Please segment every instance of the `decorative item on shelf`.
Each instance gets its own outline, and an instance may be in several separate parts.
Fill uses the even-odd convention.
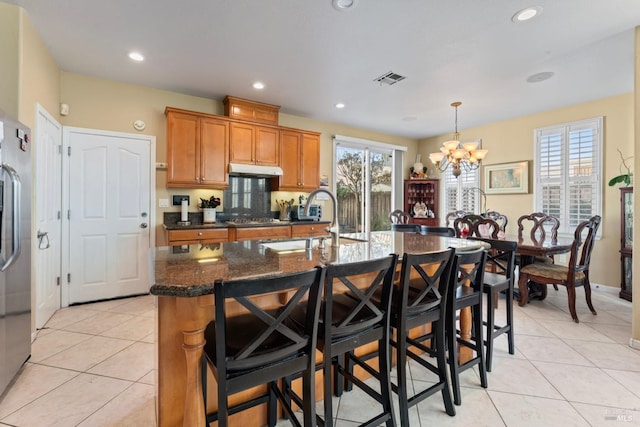
[[[452,140],[444,142],[439,153],[430,153],[429,158],[439,171],[443,172],[451,165],[453,174],[457,178],[461,173],[461,167],[468,171],[478,169],[482,160],[483,160],[488,152],[486,149],[478,149],[478,142],[474,142],[460,143],[460,135],[457,128],[457,109],[463,103],[459,102],[454,102],[450,105],[455,108],[455,131]]]
[[[203,213],[203,223],[216,223],[216,212],[215,208],[220,205],[220,198],[216,198],[215,196],[212,196],[208,199],[200,198],[201,202],[200,207]]]
[[[419,179],[428,178],[427,169],[421,162],[421,155],[417,153],[416,157],[416,161],[412,167],[410,167],[410,178],[413,179]]]
[[[628,160],[634,158],[632,156],[625,158],[622,153],[618,148],[617,150],[621,158],[621,162],[620,171],[622,171],[622,166],[626,171],[626,173],[621,174],[611,179],[607,184],[612,187],[618,184],[624,183],[625,187],[631,186],[632,184],[633,175],[629,167],[626,162]]]
[[[414,216],[416,217],[420,217],[424,218],[428,217],[428,209],[426,204],[422,202],[416,202],[413,208]]]

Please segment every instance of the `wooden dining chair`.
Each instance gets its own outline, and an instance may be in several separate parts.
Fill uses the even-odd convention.
[[[528,232],[533,241],[544,241],[548,236],[552,241],[557,239],[558,231],[560,224],[558,218],[552,216],[541,212],[520,216],[517,221],[518,227],[518,236],[521,240],[524,233]]]
[[[500,213],[496,211],[487,211],[485,215],[487,217],[497,222],[500,226],[500,228],[503,232],[506,231],[506,227],[508,223],[508,219],[505,215]]]
[[[463,228],[468,228],[468,233],[467,237],[476,237],[497,239],[498,235],[501,230],[499,224],[495,221],[489,218],[480,216],[481,215],[470,214],[472,215],[466,215],[461,218],[456,218],[454,221],[453,227],[456,232],[456,237],[461,237]]]
[[[396,209],[389,214],[389,219],[392,225],[393,224],[408,224],[410,219],[410,215],[407,213],[399,209]]]
[[[453,222],[454,222],[456,218],[460,218],[473,213],[462,210],[456,210],[458,211],[448,212],[445,218],[446,220],[446,226],[449,227],[453,227]]]
[[[574,233],[574,240],[571,248],[568,266],[536,262],[520,268],[519,286],[524,286],[529,280],[543,285],[550,284],[566,286],[569,310],[574,321],[579,322],[575,306],[576,294],[575,287],[584,286],[586,301],[588,306],[593,315],[598,314],[592,305],[589,275],[589,265],[597,231],[601,222],[601,217],[597,215],[579,224]],[[586,237],[581,236],[587,231]]]
[[[280,379],[293,374],[301,375],[303,379],[303,398],[299,405],[303,410],[303,422],[305,427],[316,426],[315,405],[315,353],[320,305],[321,287],[324,277],[325,268],[317,267],[312,270],[274,277],[231,281],[217,281],[214,286],[215,302],[215,320],[208,325],[205,331],[206,342],[201,360],[203,395],[205,410],[207,405],[207,372],[210,367],[217,382],[217,411],[206,415],[206,424],[216,421],[218,426],[223,427],[230,425],[229,416],[255,406],[267,403],[268,425],[274,427],[277,420],[277,399],[282,404],[293,425],[301,426],[278,384]],[[250,401],[231,406],[228,400],[231,395],[262,385],[267,384],[266,392],[254,396]],[[292,313],[300,306],[304,307],[305,314],[301,324],[296,324],[292,319]],[[272,304],[258,305],[253,297],[265,299],[274,294]]]

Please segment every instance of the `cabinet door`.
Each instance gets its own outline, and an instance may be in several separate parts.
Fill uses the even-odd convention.
[[[302,137],[301,133],[287,130],[280,131],[281,161],[280,165],[283,171],[283,175],[279,179],[279,189],[286,189],[297,190],[301,188],[301,182],[299,177],[301,160],[301,153],[300,149],[301,145]]]
[[[315,134],[309,134],[303,133],[302,135],[301,148],[302,159],[301,164],[301,178],[303,189],[315,189],[319,187],[319,163],[320,141],[320,136]]]
[[[254,154],[255,132],[255,126],[247,124],[237,123],[231,123],[230,128],[230,145],[229,149],[230,153],[230,161],[235,162],[249,164],[254,164],[255,162]]]
[[[255,129],[255,156],[256,164],[263,165],[277,166],[280,162],[279,130],[275,128],[256,126]]]
[[[224,120],[220,120],[209,118],[202,118],[200,123],[201,131],[201,139],[200,143],[201,149],[201,177],[200,184],[209,186],[213,188],[226,188],[228,185],[228,175],[227,170],[229,147],[228,149],[229,133],[229,123]]]
[[[167,186],[171,187],[189,186],[198,185],[200,177],[199,172],[200,163],[199,152],[200,136],[199,121],[198,116],[180,113],[170,112],[167,115],[167,160],[168,164],[167,177]]]

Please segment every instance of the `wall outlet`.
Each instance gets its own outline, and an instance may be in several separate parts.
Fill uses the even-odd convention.
[[[158,200],[158,207],[161,208],[169,208],[169,199],[163,198],[162,198]]]

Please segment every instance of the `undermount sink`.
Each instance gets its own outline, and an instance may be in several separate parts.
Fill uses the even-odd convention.
[[[304,251],[307,249],[308,239],[297,239],[291,240],[267,241],[259,243],[264,247],[275,252],[285,252]],[[351,238],[346,238],[340,237],[340,245],[347,245],[364,242],[367,240]],[[319,242],[319,238],[313,238],[311,245],[311,249],[317,249]],[[327,248],[331,246],[331,239],[326,237],[324,244]]]

